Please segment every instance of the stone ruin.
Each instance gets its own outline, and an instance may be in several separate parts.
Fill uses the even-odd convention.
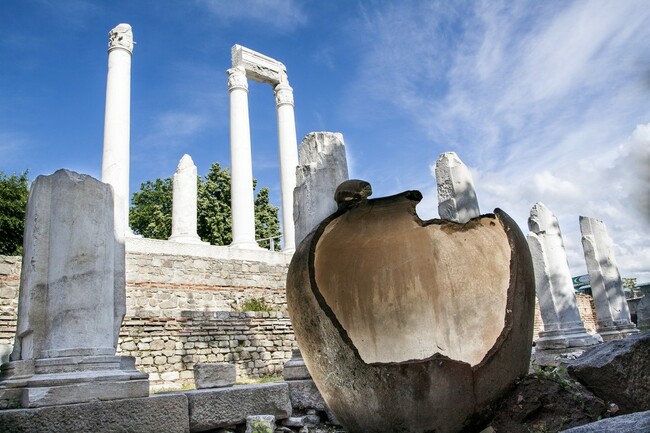
[[[60,169],[51,176],[39,176],[32,184],[27,207],[23,261],[16,337],[9,364],[3,365],[0,386],[0,400],[19,400],[22,407],[36,407],[103,400],[148,396],[149,391],[148,375],[134,369],[134,359],[115,356],[119,330],[125,310],[124,244],[118,241],[114,227],[112,187],[86,176]]]

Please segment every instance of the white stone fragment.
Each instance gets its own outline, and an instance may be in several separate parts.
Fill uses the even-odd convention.
[[[465,223],[471,219],[480,216],[480,212],[471,172],[454,152],[447,152],[442,154],[436,162],[435,173],[438,189],[438,210],[440,218],[453,221],[460,223]]]
[[[613,250],[613,243],[607,232],[605,224],[601,221],[591,218],[580,216],[579,220],[582,237],[582,243],[596,312],[598,332],[605,341],[624,338],[625,336],[639,332],[631,320],[630,314]]]
[[[345,147],[342,134],[329,132],[312,132],[303,139],[300,145],[298,153],[298,166],[296,170],[296,186],[294,190],[294,209],[293,213],[296,235],[296,244],[300,243],[315,226],[328,216],[337,210],[337,205],[334,199],[335,192],[338,185],[349,178]]]
[[[588,334],[585,329],[578,310],[570,272],[560,229],[557,219],[542,202],[538,202],[531,209],[528,224],[530,231],[527,238],[532,257],[536,284],[536,293],[539,302],[544,331],[540,332],[535,346],[539,349],[555,349],[593,345],[599,343],[599,338]]]
[[[172,233],[169,240],[174,242],[191,243],[203,243],[197,233],[197,169],[192,159],[189,155],[185,154],[180,160],[176,171],[173,177],[173,195],[172,218]]]

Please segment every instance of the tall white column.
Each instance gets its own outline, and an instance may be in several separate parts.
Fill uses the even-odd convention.
[[[131,60],[134,42],[130,24],[121,23],[109,32],[108,68],[106,95],[104,136],[102,167],[102,182],[109,184],[113,187],[115,215],[115,232],[120,239],[126,234],[131,234],[128,223],[129,195],[130,121],[130,98]]]
[[[295,250],[295,230],[293,218],[293,192],[296,185],[296,169],[298,165],[298,156],[294,109],[293,89],[289,85],[286,74],[282,74],[281,82],[275,88],[276,105],[278,120],[278,136],[281,179],[281,196],[284,251],[291,252]]]
[[[253,249],[260,248],[255,240],[254,196],[252,166],[250,131],[248,103],[248,84],[244,67],[239,66],[228,69],[228,84],[230,99],[230,139],[231,161],[231,188],[232,240],[231,247]]]

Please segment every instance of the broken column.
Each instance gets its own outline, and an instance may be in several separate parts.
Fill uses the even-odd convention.
[[[631,320],[630,314],[613,250],[613,243],[607,232],[606,227],[602,221],[591,218],[580,216],[579,220],[582,237],[582,243],[596,312],[597,324],[597,331],[605,341],[620,339],[639,332]]]
[[[537,202],[531,210],[528,224],[530,232],[526,235],[532,257],[536,284],[536,292],[539,303],[544,330],[540,334],[535,346],[539,349],[560,349],[593,345],[599,342],[598,338],[586,332],[577,307],[575,294],[558,220],[543,203]]]
[[[114,227],[112,187],[90,177],[65,170],[60,170],[49,176],[39,176],[32,185],[26,213],[24,252],[19,295],[18,315],[14,348],[8,366],[4,369],[0,386],[0,400],[9,393],[20,399],[22,407],[33,407],[148,396],[148,375],[134,370],[134,358],[115,356],[120,326],[125,312],[124,245],[117,238]]]
[[[471,172],[454,152],[446,152],[441,154],[439,158],[436,162],[435,170],[435,174],[438,187],[438,210],[440,218],[461,223],[466,223],[471,219],[480,216],[480,212]]]
[[[172,233],[169,240],[174,242],[193,243],[203,243],[197,233],[197,169],[192,159],[189,155],[185,154],[180,160],[176,171],[173,177],[173,195],[172,218]]]
[[[293,201],[294,205],[293,216],[295,225],[296,245],[300,243],[313,228],[325,218],[337,210],[337,205],[333,198],[338,185],[349,178],[345,148],[342,134],[329,132],[311,132],[303,139],[300,145],[298,155],[298,166],[296,170],[296,184]]]
[[[132,234],[128,224],[129,194],[130,136],[130,103],[131,59],[134,45],[131,25],[122,23],[117,26],[109,32],[108,69],[106,91],[104,136],[102,166],[102,181],[113,186],[115,213],[115,227],[118,235]]]

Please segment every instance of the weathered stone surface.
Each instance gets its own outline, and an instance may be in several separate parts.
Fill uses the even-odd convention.
[[[256,433],[265,432],[271,433],[275,431],[275,416],[271,415],[252,415],[246,417],[246,429],[245,433]]]
[[[644,411],[605,419],[592,423],[562,431],[559,433],[637,433],[650,431],[650,411]]]
[[[435,173],[438,189],[438,211],[440,218],[460,223],[464,223],[480,215],[480,211],[471,173],[465,165],[454,152],[447,152],[442,154],[436,162]]]
[[[190,156],[186,154],[180,160],[176,171],[173,177],[173,195],[172,218],[172,232],[169,240],[174,242],[197,243],[203,243],[197,233],[197,169]]]
[[[650,285],[644,285],[641,289],[643,296],[637,306],[637,324],[639,329],[645,331],[650,329]]]
[[[527,238],[533,262],[536,284],[536,292],[540,307],[540,311],[545,330],[539,333],[539,338],[536,342],[537,349],[557,349],[586,346],[597,344],[600,340],[595,336],[587,334],[582,321],[577,307],[575,294],[558,220],[543,203],[538,202],[531,209],[528,224],[530,232]]]
[[[340,183],[348,179],[348,169],[344,143],[342,134],[329,132],[314,132],[307,135],[300,144],[298,157],[299,161],[296,170],[296,186],[294,192],[294,220],[297,246],[311,230],[323,219],[336,211],[337,205],[333,199],[335,190]]]
[[[315,382],[310,379],[305,380],[292,380],[287,382],[289,389],[292,406],[295,410],[302,411],[309,409],[314,409],[320,411],[327,411],[328,407],[317,388]]]
[[[60,170],[49,176],[39,176],[32,185],[27,205],[24,250],[15,341],[9,364],[3,365],[0,389],[22,389],[21,405],[26,408],[100,400],[141,397],[149,394],[147,375],[136,370],[133,363],[115,356],[120,326],[125,310],[124,244],[118,241],[113,218],[113,192],[110,186],[90,177],[65,170]]]
[[[189,402],[190,427],[192,431],[205,431],[221,427],[243,423],[250,414],[268,414],[280,419],[288,418],[292,412],[289,389],[286,383],[270,383],[272,384],[245,385],[226,388],[219,388],[184,392]]]
[[[0,410],[0,432],[13,433],[75,433],[98,432],[136,432],[140,433],[189,432],[189,422],[187,398],[184,394],[170,394],[140,398],[78,404],[29,409]]]
[[[311,377],[303,359],[299,349],[294,349],[292,352],[292,358],[284,364],[283,372],[283,376],[285,380],[289,381],[293,380],[297,380],[310,379]]]
[[[287,280],[287,301],[297,340],[306,363],[324,399],[348,432],[425,431],[452,432],[479,427],[490,415],[491,407],[528,371],[533,322],[534,282],[531,258],[525,239],[514,222],[502,212],[475,219],[464,225],[438,220],[424,222],[418,219],[414,208],[422,197],[416,190],[389,197],[368,200],[328,217],[302,242],[293,257]],[[470,304],[478,307],[468,312]]]
[[[236,381],[237,373],[236,366],[233,364],[222,363],[206,364],[199,363],[194,365],[194,377],[197,390],[198,389],[214,388],[223,387],[228,387],[234,385]]]
[[[583,356],[569,363],[568,373],[582,383],[595,394],[607,401],[618,405],[622,413],[627,413],[650,410],[650,332],[630,336],[622,340],[611,341],[587,350]]]
[[[582,243],[594,302],[596,309],[598,334],[606,341],[622,338],[639,332],[631,321],[630,314],[613,250],[613,243],[607,232],[604,222],[591,218],[580,216],[579,220],[582,237]]]

